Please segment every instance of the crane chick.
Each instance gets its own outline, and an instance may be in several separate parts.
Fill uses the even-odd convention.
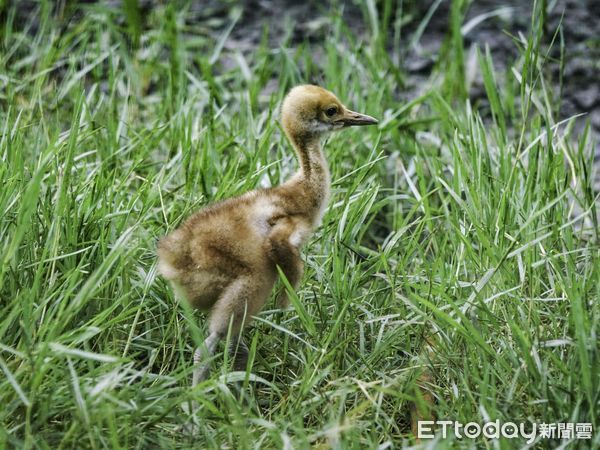
[[[299,251],[320,222],[329,197],[330,185],[330,172],[320,144],[321,138],[329,132],[353,126],[376,124],[377,120],[372,117],[349,110],[330,92],[315,85],[302,85],[293,88],[286,97],[281,107],[281,124],[298,157],[299,169],[295,175],[277,187],[255,190],[206,207],[193,215],[178,228],[160,241],[158,248],[160,274],[172,283],[175,290],[193,306],[209,312],[208,337],[194,353],[193,387],[206,378],[209,370],[209,360],[214,353],[218,343],[227,333],[230,327],[237,353],[236,368],[245,369],[248,351],[241,338],[242,328],[261,310],[272,290],[278,276],[277,265],[292,287],[297,288],[304,270]],[[280,307],[288,304],[284,293],[279,300]]]

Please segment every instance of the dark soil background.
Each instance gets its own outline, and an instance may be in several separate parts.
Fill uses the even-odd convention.
[[[548,47],[556,35],[554,43],[549,53],[550,59],[546,64],[551,74],[556,94],[561,100],[560,119],[579,114],[585,114],[578,122],[578,130],[582,129],[588,119],[591,123],[592,133],[595,143],[599,140],[600,130],[600,0],[558,0],[548,2],[548,13],[544,40]],[[248,0],[236,3],[211,1],[206,4],[194,4],[192,10],[197,16],[190,20],[225,20],[233,7],[242,8],[242,15],[228,39],[226,47],[243,51],[251,51],[259,45],[265,28],[269,30],[268,38],[270,47],[278,47],[283,36],[290,35],[292,45],[308,41],[313,45],[315,58],[320,57],[318,44],[328,38],[326,16],[332,11],[342,10],[344,20],[350,29],[359,36],[369,32],[365,17],[365,4],[360,2],[340,2]],[[488,46],[499,73],[508,73],[510,66],[518,55],[516,40],[520,34],[527,36],[530,32],[533,1],[519,0],[476,0],[469,5],[464,22],[491,12],[498,13],[480,22],[464,34],[465,54],[472,45],[483,49]],[[411,98],[421,89],[435,67],[441,47],[448,34],[451,0],[403,2],[402,6],[409,18],[402,32],[406,42],[429,11],[435,9],[416,47],[402,49],[402,55],[394,55],[408,74],[402,98]],[[483,100],[485,94],[481,80],[474,79],[469,94],[473,100]],[[560,34],[555,35],[560,25],[562,29],[563,59],[562,74],[559,60],[561,55]],[[596,160],[600,162],[600,148],[596,145]]]
[[[319,44],[330,38],[329,27],[331,14],[341,14],[349,29],[358,37],[370,34],[367,16],[367,2],[270,0],[219,1],[206,0],[188,2],[185,26],[193,28],[200,28],[217,39],[231,23],[231,19],[237,12],[240,16],[225,43],[225,48],[249,54],[255,51],[266,37],[269,48],[279,48],[284,42],[290,48],[305,43],[310,44],[316,64],[323,55]],[[600,166],[600,87],[600,0],[546,0],[547,14],[544,40],[547,47],[557,35],[546,65],[552,81],[555,97],[562,99],[558,117],[562,119],[584,113],[577,121],[577,130],[581,132],[588,120],[591,125],[592,137],[597,165]],[[451,0],[397,0],[393,7],[402,9],[403,23],[399,49],[389,48],[390,56],[407,74],[405,85],[399,87],[398,97],[402,101],[414,97],[423,89],[436,65],[443,44],[449,32]],[[520,34],[527,37],[530,32],[533,1],[521,0],[474,0],[469,3],[463,24],[469,23],[472,19],[490,15],[463,33],[466,58],[471,47],[489,48],[499,77],[509,73],[511,65],[518,56],[517,40]],[[31,16],[36,10],[36,2],[19,1],[18,15],[22,21],[31,23]],[[486,102],[482,79],[474,79],[468,93],[473,101]],[[433,13],[416,45],[409,46],[410,38],[428,13]],[[138,0],[138,6],[143,16],[165,1],[154,0]],[[58,2],[56,8],[69,19],[70,11],[77,11],[75,2]],[[101,3],[120,12],[117,16],[126,21],[122,13],[123,1],[109,0]],[[228,61],[226,51],[220,62],[225,68],[235,61]],[[266,87],[265,94],[277,88],[275,79]],[[597,176],[597,190],[600,191],[600,177]],[[382,9],[381,2],[374,2],[377,8]],[[560,25],[562,34],[555,34]],[[562,52],[563,66],[559,62]],[[391,38],[394,29],[388,31]]]

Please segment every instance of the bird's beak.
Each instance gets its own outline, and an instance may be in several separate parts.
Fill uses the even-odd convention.
[[[339,119],[339,122],[343,124],[344,127],[355,126],[360,126],[376,124],[378,123],[378,120],[368,115],[356,112],[349,110],[345,110],[343,117]]]

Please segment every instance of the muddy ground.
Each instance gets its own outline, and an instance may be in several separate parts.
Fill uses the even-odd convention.
[[[548,14],[544,37],[545,45],[550,44],[560,23],[562,28],[564,63],[561,76],[559,34],[549,54],[551,58],[546,65],[553,81],[556,95],[562,99],[559,114],[561,119],[580,114],[585,114],[578,122],[578,131],[582,130],[587,120],[591,123],[594,141],[600,141],[600,0],[548,0]],[[370,33],[365,17],[365,6],[359,2],[340,2],[247,0],[240,2],[212,2],[193,4],[191,20],[225,22],[233,7],[240,7],[244,12],[226,42],[227,48],[250,52],[259,45],[265,27],[269,28],[269,46],[278,47],[282,36],[290,35],[292,45],[307,41],[315,46],[315,57],[319,58],[318,43],[327,38],[327,22],[323,19],[330,12],[343,6],[343,16],[346,23],[359,36]],[[469,6],[463,24],[489,13],[494,14],[471,27],[464,35],[466,50],[476,45],[482,49],[488,45],[498,73],[505,73],[518,56],[518,48],[514,40],[521,34],[527,37],[530,29],[533,1],[519,0],[475,0]],[[409,98],[419,92],[435,66],[443,41],[447,37],[451,0],[427,0],[419,2],[403,1],[403,8],[413,19],[404,26],[403,35],[406,42],[429,11],[434,11],[416,47],[402,49],[397,59],[409,76],[402,97]],[[482,100],[485,96],[482,83],[476,79],[468,93],[473,100]],[[600,165],[600,147],[595,143],[596,159]]]
[[[308,41],[314,50],[314,59],[320,58],[319,44],[328,38],[331,13],[341,11],[345,22],[355,35],[367,37],[370,32],[368,23],[366,2],[355,1],[242,0],[193,0],[189,5],[185,20],[186,26],[202,28],[217,39],[230,24],[234,11],[241,11],[241,15],[225,42],[225,48],[252,54],[260,44],[265,28],[269,29],[268,46],[278,48],[286,35],[290,38],[288,45],[292,47]],[[577,129],[580,133],[588,120],[591,126],[596,165],[600,170],[600,21],[600,0],[546,0],[548,13],[544,39],[548,46],[561,22],[564,45],[564,63],[562,73],[558,61],[561,54],[560,44],[553,45],[546,66],[554,84],[554,94],[562,100],[558,118],[562,119],[579,114],[585,115],[577,121]],[[442,44],[448,35],[451,0],[396,0],[394,8],[402,7],[402,17],[407,20],[403,27],[398,53],[390,46],[390,55],[407,74],[406,85],[399,88],[399,99],[407,100],[417,95],[424,87],[436,65]],[[463,23],[474,25],[464,32],[465,56],[474,45],[482,49],[488,45],[499,76],[508,72],[518,53],[515,37],[529,35],[533,0],[471,0]],[[23,22],[29,22],[36,9],[36,2],[23,0],[19,2],[18,15]],[[475,79],[468,92],[472,100],[486,102],[482,81]],[[84,3],[99,3],[119,12],[114,16],[124,21],[122,0],[108,0],[97,2],[92,0]],[[408,46],[410,38],[429,12],[433,12],[416,46]],[[158,0],[138,0],[142,16],[165,2]],[[482,18],[491,13],[486,19],[475,24],[472,19]],[[265,93],[276,88],[275,79]],[[597,175],[597,191],[600,191],[600,176]],[[65,9],[63,2],[58,2],[56,7]],[[391,28],[387,34],[394,34]]]

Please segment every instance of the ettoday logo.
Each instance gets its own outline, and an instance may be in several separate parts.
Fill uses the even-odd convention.
[[[537,439],[592,439],[592,423],[522,423],[506,422],[502,423],[498,420],[482,424],[475,422],[464,423],[448,420],[439,421],[418,421],[417,437],[421,439],[435,438],[435,432],[439,431],[442,438],[446,438],[451,431],[459,439],[475,439],[481,436],[490,439],[497,439],[501,437],[509,439],[521,438],[526,440],[527,445],[532,443]]]

